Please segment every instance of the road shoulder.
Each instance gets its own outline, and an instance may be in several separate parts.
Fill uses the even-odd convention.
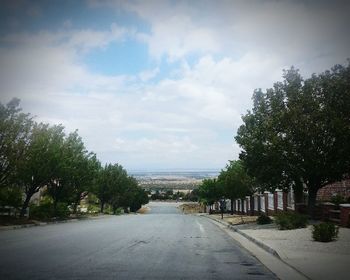
[[[289,280],[299,280],[311,279],[305,275],[301,272],[296,269],[283,260],[281,258],[275,250],[250,236],[242,233],[242,231],[238,230],[234,227],[223,221],[218,220],[207,215],[201,215],[201,216],[209,219],[220,228],[236,241],[245,249],[255,257],[280,279]]]

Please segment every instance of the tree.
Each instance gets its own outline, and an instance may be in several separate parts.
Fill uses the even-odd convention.
[[[73,210],[76,214],[77,207],[82,199],[86,196],[92,187],[94,178],[95,178],[100,164],[96,158],[95,154],[87,151],[81,138],[76,131],[71,133],[65,138],[62,148],[62,154],[56,178],[52,178],[48,188],[48,191],[54,201],[54,207],[55,211],[58,201],[73,205]]]
[[[128,178],[126,170],[120,165],[119,164],[116,164],[112,165],[112,179],[110,187],[111,193],[109,200],[110,205],[111,203],[113,214],[116,214],[117,209],[120,207],[124,207],[125,210],[125,198],[127,190],[128,184]]]
[[[211,206],[213,204],[221,198],[223,194],[223,191],[220,184],[219,185],[216,179],[204,179],[199,187],[199,195],[200,201],[207,205]]]
[[[100,212],[103,213],[105,205],[108,201],[110,196],[110,187],[109,178],[108,165],[105,165],[105,167],[101,167],[98,169],[96,181],[95,182],[93,191],[99,200],[100,204]]]
[[[297,170],[293,169],[286,157],[288,153],[285,151],[291,151],[291,146],[286,137],[286,130],[289,124],[284,118],[287,111],[285,104],[285,99],[282,88],[283,83],[276,83],[273,89],[269,89],[265,94],[260,90],[255,91],[253,97],[253,110],[242,117],[244,124],[238,130],[236,140],[243,149],[240,156],[243,161],[249,175],[254,178],[259,185],[261,191],[266,190],[273,191],[277,188],[286,190],[293,186],[298,202],[302,196],[303,188],[301,180]]]
[[[90,152],[83,157],[77,165],[76,171],[70,183],[72,187],[73,199],[73,209],[75,213],[79,204],[81,200],[87,196],[92,190],[93,192],[93,187],[97,173],[100,167],[100,162],[97,160],[96,155]]]
[[[143,204],[147,204],[149,200],[148,201],[148,196],[146,192],[139,186],[137,181],[134,177],[130,176],[128,176],[126,192],[124,193],[122,205],[123,205],[124,209],[129,208],[130,208],[130,211],[135,212],[141,208]]]
[[[242,199],[246,196],[252,194],[253,190],[253,181],[247,174],[242,162],[239,160],[235,161],[230,161],[225,170],[221,171],[218,177],[218,183],[222,186],[224,197],[231,199],[231,214],[233,214],[233,201],[236,199]]]
[[[49,185],[53,178],[57,178],[59,171],[64,136],[63,127],[59,125],[54,126],[50,126],[47,124],[34,124],[29,140],[28,147],[26,151],[18,165],[18,184],[24,189],[25,197],[21,211],[20,216],[23,217],[29,204],[29,202],[34,193],[38,192],[42,188]]]
[[[315,75],[304,81],[297,70],[292,68],[284,73],[284,83],[275,83],[273,87],[265,92],[256,91],[254,97],[254,110],[243,117],[244,124],[239,128],[236,139],[243,149],[240,156],[250,172],[256,177],[259,182],[268,186],[279,186],[286,187],[292,184],[297,191],[302,191],[303,185],[307,187],[309,211],[312,216],[318,189],[330,183],[340,180],[349,174],[350,166],[350,149],[349,145],[350,137],[350,115],[349,111],[350,97],[350,64],[346,67],[337,64],[331,71],[327,71],[319,75]]]
[[[97,182],[95,186],[95,193],[100,201],[100,206],[101,212],[103,212],[105,204],[108,203],[112,206],[113,212],[115,214],[118,207],[123,207],[122,203],[123,195],[125,194],[127,183],[128,177],[126,172],[121,165],[117,164],[111,165],[113,164],[109,164],[102,168],[99,172],[98,178]]]
[[[18,163],[23,156],[27,148],[28,140],[33,123],[29,114],[21,113],[21,110],[19,106],[20,100],[14,97],[6,106],[0,103],[0,188],[5,187],[11,187],[14,183],[16,176]]]

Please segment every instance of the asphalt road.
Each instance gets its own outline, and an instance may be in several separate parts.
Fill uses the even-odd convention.
[[[105,218],[14,230],[0,232],[0,279],[135,279],[275,279],[274,275],[270,272],[258,261],[243,249],[228,235],[206,218],[202,217],[181,214],[176,208],[174,203],[151,204],[151,211],[147,214],[114,216]]]

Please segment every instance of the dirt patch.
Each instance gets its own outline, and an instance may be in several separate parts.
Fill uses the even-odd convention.
[[[148,207],[143,207],[136,212],[140,214],[145,214],[149,212],[150,208]]]
[[[255,223],[258,217],[258,216],[233,215],[229,215],[225,214],[223,220],[228,223],[232,225],[246,224],[249,223]],[[221,215],[214,214],[213,216],[218,219],[221,219]]]
[[[186,214],[203,213],[203,206],[198,203],[189,203],[187,204],[183,204],[179,206],[179,208],[182,212]]]

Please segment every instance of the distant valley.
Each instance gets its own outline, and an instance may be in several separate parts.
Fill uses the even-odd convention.
[[[135,177],[141,186],[142,187],[147,190],[162,189],[185,190],[192,190],[197,188],[201,183],[203,179],[210,178],[214,178],[218,176],[219,172],[218,170],[183,170],[179,171],[128,171],[134,177]]]

